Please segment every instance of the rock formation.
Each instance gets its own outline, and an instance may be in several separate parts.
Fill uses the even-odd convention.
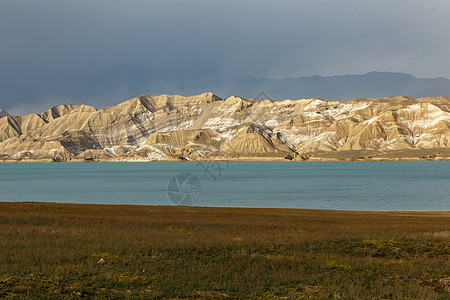
[[[0,110],[0,161],[33,161],[37,160],[68,161],[143,161],[166,160],[237,160],[241,159],[270,160],[295,160],[422,159],[448,159],[450,155],[450,98],[438,97],[417,99],[404,96],[375,99],[364,98],[341,101],[310,99],[275,101],[259,101],[237,97],[222,99],[211,93],[189,97],[170,95],[154,95],[146,94],[114,106],[98,110],[93,107],[84,105],[63,105],[54,107],[43,113],[14,117]]]
[[[1,109],[0,110],[0,118],[4,117],[5,116],[9,116],[9,113]]]

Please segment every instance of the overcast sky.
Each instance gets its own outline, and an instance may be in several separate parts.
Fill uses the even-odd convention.
[[[0,0],[0,107],[16,114],[41,111],[52,105],[67,103],[85,103],[99,106],[112,105],[143,93],[171,93],[180,85],[207,80],[239,76],[248,76],[277,78],[322,75],[364,74],[370,71],[406,72],[418,77],[450,77],[450,0],[281,0],[277,1],[255,0],[223,1],[201,0],[179,1],[163,0],[157,1],[73,0],[38,1]]]

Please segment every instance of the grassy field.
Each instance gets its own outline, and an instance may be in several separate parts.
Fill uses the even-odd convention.
[[[307,210],[179,207],[118,206],[24,203],[0,203],[0,298],[122,298],[171,299],[186,298],[316,299],[396,299],[400,298],[431,299],[450,299],[450,212],[351,212]]]

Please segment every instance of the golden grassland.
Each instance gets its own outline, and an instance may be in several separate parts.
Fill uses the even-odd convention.
[[[0,203],[0,298],[136,298],[155,299],[204,298],[287,299],[397,299],[401,298],[434,299],[450,299],[450,212],[361,212],[283,209],[219,208],[185,207],[126,206],[25,203]]]

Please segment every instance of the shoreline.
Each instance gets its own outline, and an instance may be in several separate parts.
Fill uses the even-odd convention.
[[[210,210],[239,210],[262,211],[283,212],[297,212],[336,213],[359,214],[402,214],[425,215],[440,214],[447,217],[450,217],[450,210],[370,210],[356,210],[334,209],[322,209],[300,208],[267,207],[238,207],[216,206],[189,206],[167,205],[130,204],[103,204],[81,203],[70,203],[31,201],[18,201],[14,202],[8,201],[0,201],[0,205],[26,204],[48,206],[58,205],[63,206],[97,207],[102,208],[128,208],[132,209],[139,208],[178,209],[187,209]]]
[[[430,148],[426,149],[403,149],[386,151],[370,150],[321,151],[304,153],[295,155],[273,154],[251,154],[241,155],[237,154],[233,155],[216,155],[188,157],[181,155],[169,155],[156,159],[152,159],[145,156],[100,156],[96,155],[88,157],[69,156],[62,159],[58,159],[50,157],[20,157],[13,159],[0,156],[0,163],[62,163],[107,162],[184,162],[188,161],[195,162],[276,162],[292,162],[323,161],[327,162],[336,161],[450,161],[450,148]]]
[[[174,159],[160,160],[154,160],[134,159],[126,160],[128,159],[121,160],[113,159],[88,161],[79,159],[75,159],[67,161],[54,161],[50,159],[8,160],[0,161],[0,164],[29,163],[118,163],[141,162],[155,163],[162,162],[341,162],[368,161],[372,162],[377,161],[406,161],[404,162],[413,161],[450,161],[450,157],[446,157],[444,158],[384,158],[360,159],[320,158],[314,158],[306,160],[296,160],[263,158],[254,158],[250,159],[246,158],[240,159],[215,159],[193,160]]]

